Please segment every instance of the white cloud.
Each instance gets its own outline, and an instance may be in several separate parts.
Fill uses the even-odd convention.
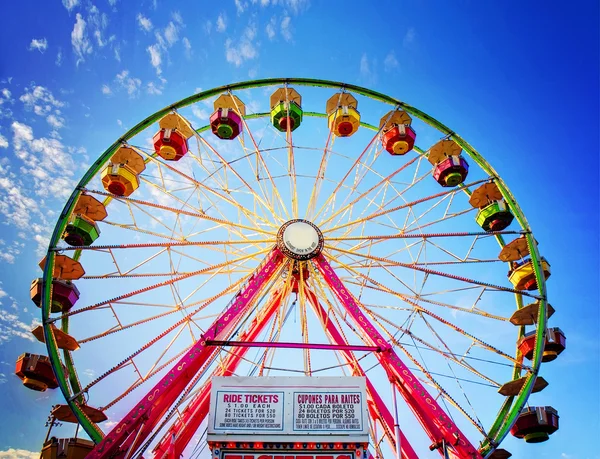
[[[265,29],[266,32],[269,39],[271,40],[275,37],[276,33],[275,29],[276,25],[276,18],[272,17]]]
[[[377,61],[374,59],[370,60],[366,53],[363,53],[361,57],[360,64],[360,76],[365,82],[370,83],[374,83],[376,80],[376,74],[373,69],[377,67]]]
[[[70,12],[73,8],[79,4],[79,0],[62,0],[62,2],[65,8]]]
[[[389,52],[385,58],[384,63],[384,67],[385,71],[391,71],[398,68],[399,67],[399,63],[397,59],[394,51],[393,50]]]
[[[151,20],[140,13],[138,13],[137,18],[138,24],[141,29],[146,32],[147,32],[151,31],[153,26]]]
[[[115,44],[113,48],[114,56],[115,60],[119,62],[121,62],[120,51],[120,46],[119,44]]]
[[[172,13],[172,17],[175,22],[182,26],[184,26],[184,23],[182,15],[177,11],[176,11]]]
[[[201,108],[198,104],[194,104],[192,107],[192,111],[193,115],[201,121],[206,121],[208,120],[210,115],[209,114],[205,109]]]
[[[116,76],[115,80],[118,85],[126,90],[131,99],[139,95],[141,84],[141,80],[138,78],[134,78],[129,76],[129,70],[124,70]]]
[[[19,99],[25,106],[26,110],[33,110],[34,113],[39,116],[47,116],[53,113],[57,116],[61,115],[60,108],[64,106],[65,104],[54,97],[50,90],[42,86],[32,86],[26,89],[24,94]]]
[[[57,66],[61,66],[62,64],[63,58],[62,49],[59,48],[59,50],[56,57],[55,64]]]
[[[71,34],[71,42],[75,53],[78,57],[77,61],[77,65],[85,60],[85,55],[91,53],[93,48],[87,36],[86,30],[86,22],[80,13],[77,13],[76,18],[76,22],[74,26],[73,30]]]
[[[162,87],[158,86],[153,82],[149,82],[146,89],[148,94],[153,95],[158,95],[162,94]]]
[[[112,91],[110,87],[106,84],[104,84],[101,89],[102,93],[102,94],[107,95],[112,95]]]
[[[369,63],[368,58],[366,53],[362,53],[364,54],[361,56],[360,67],[360,71],[361,75],[366,76],[370,75],[371,72]]]
[[[222,13],[218,16],[216,24],[216,28],[218,32],[225,32],[227,25],[226,23],[227,19],[226,14]]]
[[[36,319],[32,319],[29,323],[25,322],[18,316],[16,312],[11,312],[5,308],[0,308],[0,344],[3,344],[17,337],[23,338],[32,341],[36,340],[30,332],[36,326],[41,323]],[[0,287],[0,299],[7,298],[11,303],[10,307],[15,311],[19,311],[21,309],[14,298],[10,296]],[[12,457],[1,455],[6,452],[0,452],[0,458],[7,457]],[[0,306],[3,306],[3,300],[0,300]],[[1,374],[0,379],[5,375]],[[2,241],[2,245],[4,245],[4,241]]]
[[[182,40],[182,42],[184,46],[185,54],[188,59],[190,59],[192,54],[192,47],[190,42],[188,38],[186,37],[185,36]]]
[[[409,47],[414,43],[416,35],[415,29],[411,26],[407,31],[403,39],[403,46],[408,48]]]
[[[248,6],[247,2],[243,2],[242,0],[235,0],[235,4],[236,8],[238,14],[241,14],[245,11]]]
[[[147,48],[147,52],[150,54],[151,64],[156,70],[156,74],[160,75],[162,71],[161,68],[161,63],[162,61],[160,47],[158,44],[153,44]]]
[[[256,27],[252,24],[250,24],[239,39],[234,42],[232,39],[227,39],[225,43],[225,50],[227,62],[231,63],[238,67],[242,65],[246,61],[254,59],[258,56],[258,52],[254,44],[254,40],[256,37]]]
[[[166,28],[164,32],[164,35],[169,47],[170,47],[178,41],[178,28],[175,24],[175,23],[171,21]]]
[[[40,454],[39,452],[35,452],[19,449],[9,448],[8,450],[0,451],[0,459],[39,459]],[[64,4],[65,0],[63,0]]]
[[[0,148],[7,148],[9,144],[8,143],[7,139],[1,134],[0,135]]]
[[[50,126],[54,129],[59,129],[63,127],[64,127],[65,119],[54,114],[51,114],[47,116],[46,120]]]
[[[281,22],[280,29],[282,37],[287,41],[290,41],[292,38],[292,34],[290,29],[291,17],[289,16],[285,16],[282,20]]]
[[[32,39],[31,44],[30,42],[29,49],[30,51],[34,50],[38,50],[42,53],[44,53],[48,46],[47,40],[46,38],[42,38],[40,39]]]
[[[111,6],[115,6],[117,2],[117,0],[108,0],[108,1]]]

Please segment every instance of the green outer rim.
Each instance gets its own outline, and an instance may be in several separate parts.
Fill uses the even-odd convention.
[[[47,253],[43,279],[51,279],[54,267],[56,248],[82,190],[121,145],[172,111],[192,104],[224,92],[285,84],[340,89],[350,91],[375,100],[401,108],[444,134],[459,144],[466,153],[490,176],[494,178],[511,211],[526,234],[533,266],[541,298],[536,334],[535,348],[531,372],[519,395],[514,398],[510,397],[505,401],[490,431],[489,437],[481,444],[480,451],[484,457],[489,455],[505,437],[528,399],[540,367],[546,328],[546,288],[539,253],[527,221],[516,200],[497,173],[471,145],[449,128],[424,112],[401,101],[378,92],[354,85],[320,79],[298,78],[268,78],[270,79],[251,80],[222,86],[198,93],[183,99],[152,114],[132,128],[105,150],[84,175],[66,203],[51,236]],[[50,326],[53,320],[49,317],[51,301],[51,283],[45,282],[41,303],[42,321],[48,354],[62,394],[83,428],[94,442],[98,443],[104,437],[101,429],[88,418],[72,397],[69,385],[60,360],[58,347]],[[80,389],[70,353],[66,350],[64,354],[67,365],[72,372],[70,379],[74,393],[79,393]],[[68,328],[68,319],[63,324],[63,328]],[[320,114],[307,112],[314,116],[326,116]],[[251,115],[247,119],[258,117]],[[518,297],[517,302],[518,307],[520,302]],[[515,368],[515,375],[519,371]],[[376,128],[370,125],[365,127]]]

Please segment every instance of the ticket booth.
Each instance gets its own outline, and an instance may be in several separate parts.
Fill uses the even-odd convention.
[[[214,377],[212,383],[207,438],[213,459],[366,459],[368,444],[366,381],[364,377]]]

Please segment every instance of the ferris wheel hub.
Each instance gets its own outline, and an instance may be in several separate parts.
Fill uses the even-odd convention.
[[[281,252],[289,258],[297,260],[308,260],[313,258],[320,254],[324,245],[324,241],[322,233],[316,225],[308,220],[300,219],[295,219],[287,222],[282,225],[278,232],[277,239],[277,246]]]

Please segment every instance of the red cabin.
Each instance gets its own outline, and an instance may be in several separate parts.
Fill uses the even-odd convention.
[[[177,161],[183,157],[188,151],[188,145],[187,140],[181,132],[171,129],[162,129],[154,135],[153,140],[154,148],[157,154],[163,159],[171,161]]]
[[[68,312],[79,299],[80,293],[76,286],[72,282],[58,279],[54,279],[52,282],[52,298],[51,311],[52,313],[63,312]],[[36,306],[41,307],[41,297],[43,289],[43,278],[39,278],[32,281],[30,289],[30,295],[32,300]]]
[[[15,373],[22,381],[24,386],[33,390],[43,392],[49,388],[53,389],[59,387],[48,357],[36,354],[24,353],[17,359]]]
[[[403,155],[413,149],[415,143],[416,135],[415,131],[411,127],[412,119],[404,110],[394,110],[389,112],[381,118],[379,127],[382,133],[382,145],[391,155]]]
[[[555,360],[559,354],[565,350],[566,346],[566,338],[564,334],[558,327],[554,328],[548,328],[546,334],[546,339],[542,357],[542,362],[549,362]],[[526,334],[518,341],[517,345],[519,350],[526,359],[531,360],[533,357],[535,345],[535,331]]]
[[[226,108],[219,108],[210,116],[210,124],[213,134],[222,139],[231,140],[237,137],[242,132],[243,126],[241,116],[234,110]]]
[[[433,173],[434,178],[442,187],[454,187],[461,183],[463,183],[467,176],[469,167],[467,162],[460,156],[451,156],[446,159],[436,164]]]
[[[405,125],[401,124],[395,126],[383,134],[382,142],[385,149],[392,155],[403,155],[413,149],[415,142],[416,134],[410,125]]]
[[[550,435],[557,431],[559,427],[558,423],[559,419],[558,412],[550,406],[544,407],[530,407],[523,410],[511,430],[511,432],[515,437],[524,439],[528,443],[540,443],[548,440]]]

